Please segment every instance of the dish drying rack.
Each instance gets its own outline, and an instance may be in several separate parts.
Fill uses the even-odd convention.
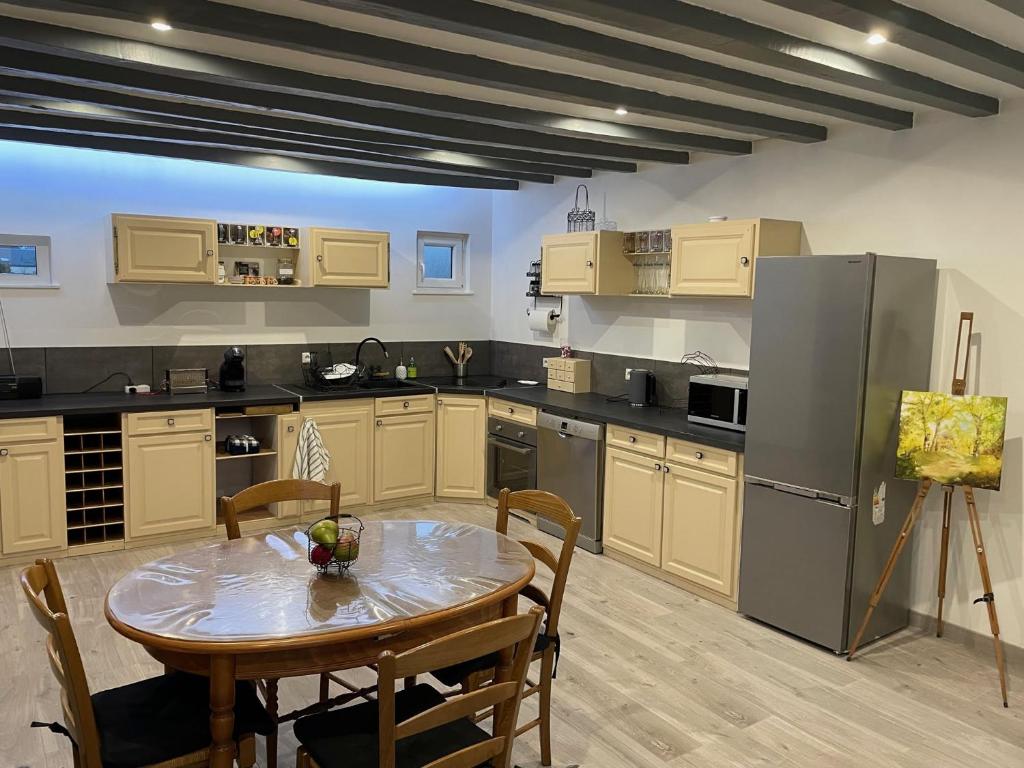
[[[358,381],[361,367],[354,367],[350,375],[334,377],[334,363],[328,358],[325,365],[320,359],[318,353],[312,351],[309,355],[309,362],[302,363],[302,371],[304,383],[309,388],[325,392],[342,391],[352,388]]]

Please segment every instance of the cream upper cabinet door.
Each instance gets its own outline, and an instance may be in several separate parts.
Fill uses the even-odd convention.
[[[384,232],[360,231],[314,228],[311,233],[313,285],[349,287],[388,287],[390,276],[390,255],[389,234]]]
[[[330,454],[330,461],[325,483],[341,482],[341,507],[365,505],[371,501],[372,442],[373,438],[372,428],[374,400],[366,399],[343,404],[332,404],[329,410],[312,409],[302,413],[303,419],[308,416],[315,421],[325,446]],[[305,512],[326,511],[329,507],[329,502],[309,502],[305,507]]]
[[[17,444],[0,447],[0,543],[4,555],[42,550],[66,549],[66,526],[64,496],[64,473],[62,444],[56,440],[38,443]]]
[[[195,432],[133,437],[128,439],[126,484],[128,504],[126,511],[128,537],[133,538],[212,528],[215,523],[215,444],[212,432]]]
[[[727,597],[734,596],[737,543],[737,480],[670,464],[665,479],[664,522],[664,546],[662,556],[662,568],[668,572]]]
[[[616,449],[607,449],[605,468],[604,521],[603,543],[606,548],[621,552],[649,564],[657,566],[661,563],[663,484],[662,462],[656,459]]]
[[[375,420],[374,449],[374,502],[378,502],[434,494],[434,462],[435,456],[434,415],[430,413],[379,418]]]
[[[482,499],[485,495],[486,425],[486,400],[482,397],[474,397],[443,395],[438,397],[437,408],[436,496],[453,498]]]
[[[212,220],[126,215],[114,214],[115,278],[120,282],[201,283],[213,284],[216,280],[217,264],[217,247],[216,222]]]
[[[544,236],[542,243],[542,292],[553,294],[592,294],[596,292],[597,282],[598,232],[582,232],[557,235]]]
[[[751,296],[757,222],[739,221],[691,225],[673,228],[670,293],[674,295],[707,296]]]

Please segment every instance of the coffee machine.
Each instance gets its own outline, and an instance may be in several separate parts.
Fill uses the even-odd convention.
[[[244,363],[245,353],[240,347],[235,346],[227,349],[224,354],[224,359],[219,370],[219,387],[222,392],[241,392],[245,390],[245,370]]]
[[[637,368],[628,370],[628,398],[631,407],[643,407],[656,405],[656,382],[654,372],[650,370]]]

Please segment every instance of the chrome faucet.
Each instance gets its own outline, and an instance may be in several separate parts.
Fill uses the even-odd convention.
[[[356,349],[355,359],[356,373],[357,377],[362,375],[360,359],[361,351],[364,344],[371,341],[379,345],[386,359],[389,357],[386,346],[377,337],[367,337],[359,343]]]

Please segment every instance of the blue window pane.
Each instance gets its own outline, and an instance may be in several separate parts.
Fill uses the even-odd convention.
[[[38,275],[36,250],[36,246],[22,246],[0,245],[0,274],[5,273],[23,275]]]
[[[454,250],[453,246],[423,244],[423,276],[427,279],[451,279],[453,275],[453,254]]]

